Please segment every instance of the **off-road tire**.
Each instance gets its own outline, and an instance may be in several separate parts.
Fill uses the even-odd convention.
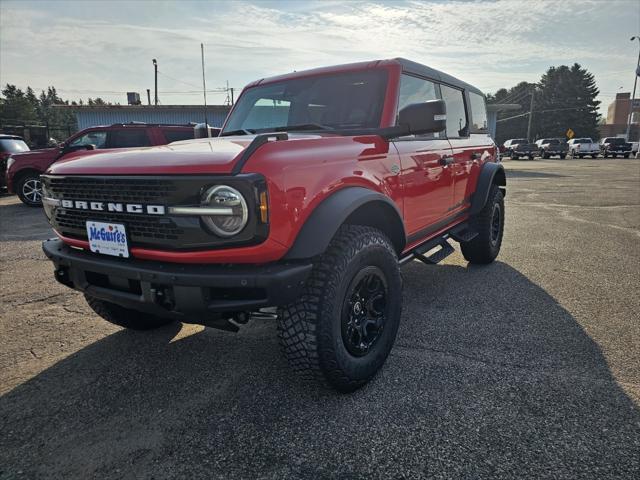
[[[396,253],[389,239],[380,231],[371,227],[352,225],[343,225],[336,234],[326,251],[316,261],[303,293],[295,302],[278,309],[278,334],[282,351],[290,366],[307,380],[313,380],[342,392],[351,392],[361,387],[369,381],[383,365],[394,343],[401,316],[402,292],[402,280]],[[343,332],[343,317],[354,280],[364,269],[378,268],[386,281],[385,321],[378,337],[364,356],[356,356],[349,352]]]
[[[482,210],[470,220],[472,228],[476,230],[478,234],[475,238],[467,242],[460,242],[461,250],[465,259],[471,263],[476,264],[488,264],[494,261],[500,250],[503,236],[505,215],[503,194],[497,185],[493,185],[491,189],[486,203]],[[497,213],[499,216],[499,224],[496,232],[494,221],[494,216],[496,213],[496,209],[499,209]]]
[[[34,184],[41,185],[39,178],[41,174],[32,172],[28,172],[19,176],[15,182],[15,187],[14,189],[20,200],[26,205],[32,207],[39,207],[43,205],[41,199],[35,199],[27,194],[29,190],[27,186]]]
[[[169,318],[160,317],[130,309],[108,302],[103,301],[89,295],[85,294],[85,299],[94,312],[110,323],[129,329],[136,330],[148,330],[155,329],[175,321]]]

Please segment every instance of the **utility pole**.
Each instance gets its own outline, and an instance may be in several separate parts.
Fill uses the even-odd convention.
[[[147,93],[148,100],[148,104],[150,107],[151,103],[150,89],[146,89]]]
[[[204,54],[204,50],[203,43],[201,43],[201,55],[202,71],[203,85],[204,107],[204,121],[207,132],[208,139],[211,135],[208,123],[207,116],[207,107],[206,90],[205,73]]]
[[[157,61],[154,57],[152,60],[154,66],[155,82],[154,103],[156,107],[158,104],[158,80],[157,82],[158,74]]]
[[[639,51],[638,60],[634,78],[634,84],[632,97],[630,102],[628,119],[627,124],[626,133],[625,137],[627,142],[631,141],[630,140],[630,131],[633,113],[633,109],[636,91],[637,81],[640,74],[640,49]],[[633,41],[637,39],[640,44],[640,36],[634,36],[629,40]]]
[[[234,104],[234,88],[232,87],[230,88],[231,98],[231,106],[235,105]]]
[[[527,135],[527,140],[530,144],[531,142],[531,129],[532,125],[533,109],[534,104],[535,86],[531,90],[530,106],[528,122]]]

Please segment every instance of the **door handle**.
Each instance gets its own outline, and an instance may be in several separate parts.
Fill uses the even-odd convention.
[[[445,166],[445,167],[450,165],[454,162],[454,158],[452,157],[441,157],[439,161],[440,165]]]

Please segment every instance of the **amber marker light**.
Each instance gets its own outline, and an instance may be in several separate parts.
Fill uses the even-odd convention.
[[[260,214],[261,222],[265,224],[267,223],[268,219],[268,212],[267,195],[266,191],[262,191],[259,196],[260,200]]]

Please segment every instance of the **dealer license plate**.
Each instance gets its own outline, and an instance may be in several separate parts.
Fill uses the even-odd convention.
[[[91,221],[87,221],[86,225],[90,249],[92,252],[119,257],[129,258],[128,239],[124,225],[115,223],[108,223]]]

